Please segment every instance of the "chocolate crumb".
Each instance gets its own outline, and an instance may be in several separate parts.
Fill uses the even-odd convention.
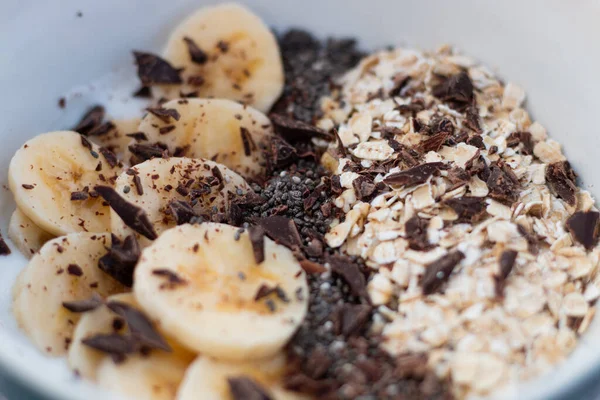
[[[69,264],[67,268],[67,272],[71,275],[78,277],[82,276],[83,275],[83,271],[80,266],[79,266],[76,264]]]

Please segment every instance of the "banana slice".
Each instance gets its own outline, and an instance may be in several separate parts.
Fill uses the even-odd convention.
[[[185,101],[175,100],[162,104],[163,108],[176,110],[180,116],[179,120],[165,121],[150,113],[145,116],[139,126],[139,131],[144,132],[150,143],[160,142],[167,145],[172,154],[178,149],[184,149],[186,157],[209,159],[225,165],[248,179],[264,177],[266,169],[266,161],[264,149],[269,145],[269,141],[273,134],[273,130],[270,120],[262,113],[254,109],[229,100],[217,99],[186,99]]]
[[[141,118],[131,118],[133,119],[111,120],[111,121],[114,126],[108,133],[98,136],[90,136],[89,139],[100,146],[107,148],[112,151],[122,160],[126,160],[124,156],[128,146],[132,141],[132,137],[126,135],[129,134],[137,133]]]
[[[9,167],[9,185],[19,209],[43,230],[57,236],[75,232],[108,232],[110,224],[110,211],[108,206],[103,205],[103,198],[94,198],[85,194],[86,186],[90,191],[96,184],[111,184],[120,169],[111,167],[97,146],[75,132],[67,131],[57,131],[40,135],[30,140],[14,154]],[[77,192],[87,200],[71,200],[72,192]]]
[[[169,204],[175,200],[189,202],[193,200],[197,201],[192,211],[200,214],[226,213],[230,202],[234,197],[242,195],[251,189],[244,179],[224,166],[208,160],[171,157],[167,159],[157,158],[147,161],[132,168],[117,179],[116,190],[125,200],[143,209],[152,223],[157,234],[177,225],[173,214],[167,214],[171,211]],[[123,238],[134,233],[113,210],[112,223],[112,232],[119,237]],[[152,242],[148,239],[139,235],[140,246],[145,247]],[[138,185],[134,182],[139,178]]]
[[[182,225],[165,232],[149,247],[144,250],[135,272],[134,292],[139,303],[150,316],[159,321],[165,332],[192,350],[227,360],[244,360],[271,357],[279,352],[305,317],[307,310],[307,284],[304,272],[290,250],[268,239],[264,239],[264,261],[257,265],[248,233],[240,234],[239,229],[225,224],[205,223],[200,225]],[[268,296],[255,300],[266,289],[271,289]]]
[[[97,265],[99,258],[106,253],[106,247],[110,245],[110,234],[75,233],[51,240],[42,247],[39,253],[34,256],[18,278],[15,288],[13,304],[13,312],[19,325],[41,351],[53,356],[64,355],[71,341],[72,335],[80,315],[69,311],[62,306],[63,302],[87,299],[95,292],[104,296],[126,291],[123,286],[100,270]]]
[[[97,372],[107,358],[114,364],[106,354],[85,345],[81,341],[98,334],[106,334],[117,333],[126,328],[121,324],[115,324],[115,320],[121,319],[107,307],[103,305],[90,312],[85,313],[78,323],[73,336],[73,340],[68,353],[68,362],[71,369],[78,372],[80,376],[93,381],[97,381]],[[165,353],[158,350],[151,351],[150,355],[141,359],[147,363],[163,363],[165,359],[170,365],[175,360],[174,366],[184,365],[184,369],[193,361],[194,355],[172,340],[167,339],[173,351],[172,353]],[[139,307],[132,293],[126,293],[108,297],[107,302],[116,301],[131,305],[135,308]],[[117,385],[123,385],[124,382],[114,382],[114,378],[107,378],[113,371],[113,366],[103,366],[103,382],[108,382],[106,386],[118,389]],[[123,370],[120,365],[115,367],[125,374],[128,379],[138,379],[136,383],[142,385],[139,379],[134,377],[134,372],[127,373],[128,366]],[[139,364],[142,369],[152,370],[154,366],[143,367],[137,356],[128,356],[136,360],[130,363]],[[181,380],[182,371],[177,379]]]
[[[197,92],[198,97],[212,97],[236,100],[252,106],[264,112],[268,111],[281,94],[284,83],[284,75],[281,57],[276,39],[271,31],[260,18],[243,6],[236,4],[225,4],[211,7],[204,7],[190,16],[177,27],[170,37],[164,53],[165,57],[174,67],[183,68],[182,77],[185,85],[164,85],[153,87],[153,94],[158,98],[172,99],[180,97],[180,93]]]
[[[281,382],[285,372],[286,360],[283,355],[279,355],[272,359],[260,361],[241,363],[230,363],[203,356],[199,356],[188,369],[177,395],[177,400],[194,400],[198,399],[209,400],[222,400],[231,398],[228,378],[248,377],[261,386],[270,396],[274,400],[306,400],[310,398],[284,389]]]
[[[46,232],[40,228],[29,218],[21,211],[17,208],[13,213],[9,222],[8,235],[9,239],[13,242],[19,251],[27,258],[31,258],[34,254],[40,250],[44,243],[54,238],[54,236]]]

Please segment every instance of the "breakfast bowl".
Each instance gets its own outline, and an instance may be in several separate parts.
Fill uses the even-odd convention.
[[[279,35],[291,28],[304,29],[318,37],[349,37],[357,39],[359,48],[371,53],[392,46],[434,51],[446,43],[487,66],[505,82],[513,83],[527,91],[526,108],[532,120],[543,124],[550,137],[561,144],[573,170],[577,172],[579,186],[597,197],[600,180],[594,172],[599,167],[595,149],[600,148],[595,115],[600,102],[595,93],[600,65],[600,51],[594,43],[600,32],[596,22],[600,17],[600,4],[593,1],[571,3],[556,1],[450,2],[440,1],[418,2],[374,0],[370,2],[333,0],[326,1],[280,2],[269,0],[240,1]],[[132,51],[162,52],[173,29],[198,8],[224,2],[180,0],[166,3],[150,0],[106,1],[102,2],[67,0],[56,2],[6,0],[0,20],[0,86],[4,88],[4,95],[0,101],[0,140],[0,170],[4,171],[0,179],[0,232],[6,238],[10,218],[16,206],[9,185],[8,173],[11,160],[25,142],[44,132],[67,130],[77,125],[81,115],[97,104],[102,104],[111,118],[122,120],[139,117],[149,100],[131,96],[139,87]],[[28,261],[8,239],[12,254],[0,258],[0,365],[7,378],[43,399],[104,399],[118,396],[77,377],[64,360],[43,355],[29,341],[13,316],[13,284]],[[600,322],[594,317],[569,356],[541,374],[475,398],[563,399],[579,397],[600,378]],[[255,107],[266,113],[269,109],[268,105],[256,103]]]

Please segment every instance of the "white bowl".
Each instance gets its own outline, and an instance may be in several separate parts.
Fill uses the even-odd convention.
[[[308,0],[298,1],[256,0],[244,1],[270,24],[279,29],[294,26],[306,28],[320,35],[334,34],[356,36],[365,48],[375,48],[390,44],[434,48],[443,43],[453,44],[501,72],[502,76],[520,84],[527,90],[529,108],[533,116],[547,127],[551,136],[561,142],[585,186],[599,195],[600,174],[596,175],[600,162],[595,152],[600,146],[600,131],[598,127],[600,51],[596,41],[600,36],[600,4],[596,1],[536,1],[508,0],[492,2],[473,0],[411,2],[395,0]],[[0,184],[7,185],[6,171],[13,153],[23,142],[39,133],[70,127],[87,107],[96,102],[108,104],[108,112],[117,117],[139,113],[141,103],[124,100],[137,84],[132,66],[131,49],[160,52],[169,30],[191,10],[215,1],[165,0],[3,0],[0,16],[0,91]],[[10,287],[26,260],[15,251],[12,256],[0,259],[0,364],[28,386],[54,399],[106,399],[108,394],[75,379],[63,360],[48,359],[38,353],[18,330],[10,312]],[[569,360],[548,374],[518,387],[518,393],[497,393],[500,398],[539,399],[569,397],[600,375],[600,319],[596,318]],[[0,228],[4,234],[14,203],[5,185],[0,191]],[[58,109],[57,99],[67,94],[67,109]]]

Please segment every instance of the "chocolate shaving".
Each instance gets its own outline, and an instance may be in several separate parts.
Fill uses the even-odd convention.
[[[412,185],[424,183],[430,177],[445,167],[444,163],[440,162],[433,162],[419,165],[410,169],[389,175],[383,180],[385,184],[396,185]]]
[[[108,149],[104,147],[99,147],[99,151],[103,156],[108,164],[112,168],[116,167],[118,165],[118,161],[117,156],[113,152]]]
[[[410,76],[400,75],[398,75],[393,78],[394,87],[389,91],[388,96],[393,97],[400,96],[402,91],[406,86],[410,80]]]
[[[183,82],[180,75],[180,70],[176,69],[163,59],[156,55],[149,53],[135,51],[133,52],[137,66],[137,74],[143,86],[150,86],[154,84],[179,84]]]
[[[87,133],[87,136],[102,136],[107,134],[111,131],[116,128],[115,124],[113,122],[109,121],[95,127]]]
[[[466,140],[466,143],[472,146],[476,147],[481,150],[485,150],[486,148],[482,138],[480,135],[475,135]]]
[[[431,248],[431,245],[428,240],[427,235],[427,228],[429,224],[429,221],[416,215],[415,215],[407,221],[406,220],[405,226],[406,238],[409,243],[409,247],[414,250],[422,251]]]
[[[340,276],[347,284],[354,295],[365,299],[369,302],[369,296],[366,287],[366,281],[364,276],[360,270],[359,266],[349,258],[339,255],[328,256],[327,261],[330,263],[332,272]]]
[[[432,88],[432,94],[439,99],[450,104],[454,109],[462,110],[472,103],[474,99],[474,89],[473,84],[469,76],[466,72],[461,72],[445,79],[440,83]]]
[[[335,138],[336,144],[336,148],[334,154],[335,158],[345,158],[347,155],[347,153],[343,143],[336,129],[334,129],[333,132]]]
[[[479,110],[475,104],[471,104],[466,110],[466,117],[464,121],[463,120],[463,125],[475,132],[479,134],[482,130],[480,125],[480,121]]]
[[[104,107],[100,105],[96,105],[88,110],[77,124],[72,130],[77,132],[83,135],[87,135],[95,128],[101,125],[105,115],[105,111]]]
[[[290,301],[285,292],[279,285],[274,286],[270,286],[265,284],[261,284],[254,297],[254,301],[258,301],[267,297],[271,295],[271,294],[275,294],[280,300],[286,303]]]
[[[320,274],[327,271],[327,268],[317,263],[313,262],[309,260],[302,260],[301,259],[300,264],[304,271],[308,274]]]
[[[451,190],[461,186],[465,184],[470,180],[471,176],[467,171],[462,168],[458,167],[452,167],[448,172],[447,177],[453,185]]]
[[[122,242],[113,234],[112,239],[111,247],[105,255],[101,257],[98,263],[99,268],[119,282],[128,287],[133,286],[133,280],[134,270],[141,254],[141,251],[135,235],[129,235]]]
[[[281,216],[269,216],[271,217],[259,218],[257,219],[256,224],[264,229],[266,235],[268,236],[277,243],[281,244],[293,250],[301,248],[302,242],[298,231],[295,222],[291,219]]]
[[[148,139],[145,133],[143,132],[133,132],[135,133],[130,133],[125,135],[125,136],[130,137],[134,139],[139,142],[140,141],[148,141]]]
[[[86,137],[82,135],[81,138],[81,142],[83,146],[91,151],[92,149],[92,144]]]
[[[187,47],[190,58],[193,63],[201,65],[206,63],[208,61],[208,57],[206,53],[198,47],[196,43],[189,37],[184,37],[183,39]]]
[[[133,178],[134,185],[136,188],[137,194],[141,196],[142,194],[143,196],[144,192],[140,177],[138,175],[134,175]]]
[[[141,160],[142,162],[154,158],[162,157],[168,154],[166,147],[162,146],[158,143],[152,144],[142,144],[134,143],[136,144],[129,145],[128,148],[132,154]]]
[[[164,135],[169,133],[176,129],[177,128],[173,125],[169,125],[159,128],[159,134]]]
[[[534,146],[532,136],[530,132],[518,131],[520,132],[515,132],[511,133],[507,139],[507,147],[516,147],[522,144],[522,154],[529,155],[533,154],[533,150]]]
[[[519,193],[519,181],[512,170],[509,165],[501,161],[498,161],[491,164],[489,176],[486,183],[489,189],[489,196],[499,201],[511,204],[518,199]]]
[[[459,251],[453,251],[426,266],[425,272],[421,279],[420,283],[422,287],[423,294],[427,295],[436,292],[442,285],[445,282],[449,279],[450,275],[457,264],[464,258],[464,254]]]
[[[75,191],[77,192],[72,192],[70,198],[71,201],[80,201],[87,200],[89,197],[89,193],[86,191]]]
[[[575,183],[576,177],[577,176],[571,167],[569,161],[562,161],[549,164],[546,168],[545,177],[548,186],[553,194],[562,199],[571,206],[575,207],[577,203],[577,187]]]
[[[250,156],[252,151],[252,150],[256,150],[257,147],[248,129],[244,127],[240,127],[240,133],[244,149],[244,153],[246,156]]]
[[[168,285],[161,284],[160,289],[167,287],[172,289],[178,286],[182,286],[187,285],[188,282],[173,271],[166,269],[156,269],[152,271],[152,275],[163,277],[167,278],[168,282]]]
[[[364,200],[370,197],[376,190],[376,184],[374,183],[372,178],[362,175],[355,179],[352,183],[354,189],[357,197],[360,200]]]
[[[68,310],[75,313],[82,313],[94,310],[103,304],[103,298],[99,294],[94,292],[92,296],[88,299],[65,302],[61,303],[63,307]]]
[[[276,132],[286,140],[291,142],[298,141],[307,141],[314,137],[319,137],[329,139],[331,139],[331,135],[323,130],[312,125],[280,114],[270,114],[270,119],[274,126]]]
[[[276,168],[283,168],[292,163],[297,159],[297,152],[296,148],[292,146],[282,138],[278,136],[273,136],[270,142],[270,146],[273,160],[272,161],[272,166]]]
[[[420,152],[425,153],[432,151],[438,151],[441,146],[446,140],[451,133],[442,131],[437,133],[418,144],[418,148]]]
[[[178,225],[189,223],[193,218],[197,216],[192,206],[187,202],[179,200],[172,200],[168,205],[168,209],[170,213],[173,217]]]
[[[97,350],[115,356],[112,358],[116,361],[122,361],[126,355],[136,353],[139,349],[138,342],[135,338],[115,333],[109,334],[98,334],[82,340],[82,344]]]
[[[347,337],[360,334],[370,320],[371,316],[371,306],[362,304],[350,304],[346,303],[338,307],[338,308],[334,313],[336,314],[333,319],[335,332],[344,336]]]
[[[253,251],[255,262],[260,265],[265,259],[265,229],[261,226],[251,226],[248,230],[249,236]]]
[[[523,225],[517,224],[517,229],[519,233],[522,236],[527,240],[528,244],[528,251],[534,255],[538,254],[539,250],[539,241],[537,237],[529,232],[527,230]]]
[[[234,377],[228,377],[227,380],[231,396],[233,400],[273,400],[264,387],[248,376],[238,376]]]
[[[168,109],[160,107],[150,107],[146,109],[147,111],[161,120],[166,123],[170,123],[171,118],[179,122],[180,116],[179,112],[175,109]]]
[[[0,256],[6,256],[11,254],[11,251],[9,247],[3,238],[1,234],[0,235]]]
[[[126,321],[131,335],[135,338],[144,346],[153,349],[160,349],[168,352],[172,351],[170,346],[154,327],[149,318],[144,314],[136,309],[125,303],[117,301],[111,301],[107,303],[107,307]]]
[[[514,250],[506,250],[500,255],[499,262],[499,274],[494,277],[495,283],[496,292],[497,296],[502,297],[504,290],[505,282],[508,276],[512,270],[518,253]]]
[[[588,212],[578,211],[568,218],[566,222],[566,226],[573,238],[584,246],[587,250],[591,250],[595,245],[598,239],[598,222],[600,217],[600,213],[596,211],[586,211]]]
[[[119,195],[113,188],[106,186],[95,186],[94,189],[104,199],[123,221],[126,225],[138,233],[151,240],[155,239],[158,237],[150,220],[144,210],[128,202]]]
[[[486,215],[486,205],[484,198],[464,196],[459,198],[452,198],[447,200],[445,204],[452,208],[457,213],[458,217],[457,222],[469,222],[474,223],[479,221]]]

